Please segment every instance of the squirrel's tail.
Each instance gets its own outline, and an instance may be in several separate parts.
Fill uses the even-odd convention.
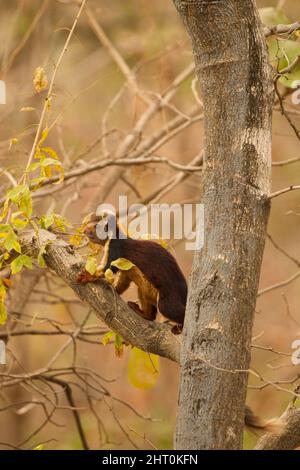
[[[245,411],[245,425],[253,430],[276,433],[279,433],[281,430],[283,425],[280,419],[274,418],[276,419],[272,419],[266,420],[261,418],[255,415],[249,406],[246,406]]]

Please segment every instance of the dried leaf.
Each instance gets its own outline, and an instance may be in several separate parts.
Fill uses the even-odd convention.
[[[48,80],[46,74],[46,73],[43,67],[37,67],[34,72],[33,80],[33,84],[36,92],[39,93],[44,90],[48,88]]]

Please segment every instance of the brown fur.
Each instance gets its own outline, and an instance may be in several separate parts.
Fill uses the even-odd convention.
[[[101,229],[106,231],[105,220],[115,216],[108,214],[98,216],[92,214],[85,228],[85,233],[92,242],[104,245],[104,255],[96,275],[103,276],[104,271],[111,267],[111,262],[119,258],[124,258],[132,262],[136,266],[118,275],[114,285],[119,294],[124,292],[132,281],[138,288],[138,292],[144,317],[152,320],[156,318],[157,308],[167,318],[177,323],[182,327],[184,320],[187,291],[187,283],[173,255],[166,249],[161,246],[158,242],[120,237],[121,229],[116,222],[114,234],[108,234],[108,239],[105,241],[98,239],[96,231],[97,225],[101,220]],[[82,274],[79,282],[89,282],[96,279],[93,277]],[[113,271],[118,271],[112,267]]]

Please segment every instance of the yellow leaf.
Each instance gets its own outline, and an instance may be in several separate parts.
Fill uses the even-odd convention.
[[[114,335],[114,332],[112,331],[107,332],[105,335],[104,335],[102,339],[102,343],[103,345],[107,345],[110,341]]]
[[[4,325],[6,323],[7,319],[7,313],[6,308],[4,302],[0,302],[0,325]]]
[[[92,256],[89,256],[86,263],[85,268],[88,273],[92,275],[94,275],[96,273],[97,267],[97,263],[96,259]]]
[[[59,157],[57,153],[53,148],[49,147],[44,147],[40,149],[42,150],[42,151],[46,153],[52,158],[56,160],[59,160]]]
[[[1,278],[0,281],[0,302],[4,302],[4,300],[6,296],[7,292],[4,282],[3,282]]]
[[[48,80],[46,74],[46,73],[43,67],[37,67],[34,72],[33,81],[34,87],[36,92],[39,93],[44,90],[48,88]]]
[[[44,444],[41,444],[37,445],[37,446],[32,449],[34,450],[39,450],[37,451],[44,450]]]
[[[27,226],[28,222],[29,222],[27,217],[24,217],[24,213],[21,211],[16,211],[18,212],[14,212],[11,217],[11,222],[14,228],[19,229],[21,229]]]
[[[0,217],[0,221],[4,220],[4,219],[7,215],[9,207],[9,199],[8,196],[4,202],[3,209],[3,211]]]
[[[134,266],[135,266],[132,262],[124,258],[118,258],[118,259],[112,262],[111,261],[111,265],[116,267],[121,270],[129,270]]]
[[[53,183],[54,184],[61,184],[59,183],[63,182],[64,178],[64,170],[62,166],[60,165],[55,165],[53,169],[59,173],[59,178],[57,182]]]
[[[37,147],[38,147],[39,149],[42,144],[46,139],[48,135],[49,131],[48,127],[46,127],[42,132],[42,134],[39,142]]]
[[[11,139],[10,140],[9,149],[12,149],[10,148],[18,142],[18,139],[17,138],[13,138]]]
[[[113,272],[109,267],[105,272],[104,274],[105,278],[108,283],[112,284],[114,279],[114,274]]]
[[[130,353],[128,365],[128,378],[131,384],[135,387],[141,389],[148,389],[153,387],[156,385],[159,375],[160,370],[159,357],[156,355],[147,353],[135,347],[133,347]]]
[[[72,235],[69,239],[69,243],[74,246],[79,246],[83,238],[83,234],[78,231],[76,231],[74,235]]]

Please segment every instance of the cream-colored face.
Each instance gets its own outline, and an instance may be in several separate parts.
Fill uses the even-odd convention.
[[[90,222],[88,222],[84,230],[85,233],[92,242],[99,244],[104,245],[110,237],[111,233],[115,233],[116,229],[115,224],[116,226],[116,218],[115,214],[109,211],[106,211],[99,214],[92,216]]]

